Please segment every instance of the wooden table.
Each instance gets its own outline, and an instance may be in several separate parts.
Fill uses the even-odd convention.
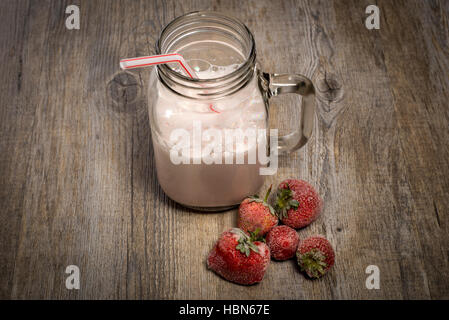
[[[449,1],[3,1],[0,3],[0,298],[123,299],[449,299]],[[255,34],[259,61],[267,72],[299,72],[313,78],[319,92],[317,118],[312,140],[303,149],[288,157],[281,157],[277,176],[268,178],[263,189],[288,177],[298,177],[314,183],[325,201],[323,215],[314,224],[298,232],[301,238],[317,233],[324,234],[333,244],[337,255],[335,267],[325,278],[316,281],[307,280],[299,271],[294,261],[272,262],[262,283],[248,287],[231,284],[206,269],[205,258],[221,232],[235,225],[237,209],[218,214],[201,214],[180,206],[165,197],[156,179],[145,97],[149,69],[129,73],[120,72],[118,59],[155,53],[152,47],[161,28],[178,15],[196,10],[219,10],[242,20]],[[295,97],[273,99],[271,121],[285,132],[294,126],[298,110]],[[371,2],[376,2],[380,9],[380,30],[369,30],[365,27],[365,9]],[[69,30],[65,26],[65,10],[71,4],[78,4],[81,10],[80,30]],[[65,289],[67,265],[78,265],[81,274],[79,291]],[[367,265],[377,265],[380,271],[380,290],[367,290],[365,283]]]

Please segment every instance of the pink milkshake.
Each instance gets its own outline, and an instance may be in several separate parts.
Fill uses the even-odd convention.
[[[264,100],[260,92],[255,74],[245,87],[230,95],[221,98],[201,101],[180,96],[158,81],[156,72],[153,72],[151,84],[157,87],[157,99],[149,115],[158,118],[157,124],[152,126],[152,136],[158,179],[163,190],[170,198],[185,206],[215,209],[239,204],[245,197],[257,193],[265,178],[259,172],[260,164],[249,161],[249,154],[258,152],[256,142],[250,139],[230,142],[225,140],[226,130],[266,129],[267,110]],[[211,64],[206,61],[196,59],[189,61],[200,79],[211,79],[226,75],[238,68],[238,64],[219,66]],[[175,147],[182,148],[187,154],[181,163],[170,158],[170,153]],[[172,138],[173,132],[180,129],[187,134],[190,141]],[[210,131],[223,138],[213,140],[207,135]],[[194,138],[200,136],[200,144],[195,146],[201,150],[195,150]],[[244,159],[243,163],[237,165],[237,158]],[[231,164],[226,164],[226,157],[233,160]],[[201,131],[195,130],[195,125],[200,126]],[[213,161],[204,161],[205,155]],[[213,152],[221,149],[221,154]]]

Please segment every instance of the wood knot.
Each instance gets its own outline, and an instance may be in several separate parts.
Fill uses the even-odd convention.
[[[138,99],[140,92],[141,87],[138,81],[134,75],[130,73],[126,72],[121,72],[114,76],[114,77],[108,84],[107,89],[107,93],[112,101],[114,102],[116,111],[123,112],[133,112],[135,108],[135,103]]]
[[[316,81],[316,88],[319,98],[324,101],[328,103],[332,103],[339,102],[343,97],[344,91],[335,74],[325,72],[323,77]]]

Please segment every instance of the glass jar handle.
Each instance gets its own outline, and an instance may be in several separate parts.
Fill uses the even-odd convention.
[[[308,141],[312,133],[314,124],[315,106],[315,90],[311,80],[304,76],[297,74],[268,74],[264,73],[264,78],[268,80],[268,87],[269,97],[275,96],[286,93],[295,93],[301,95],[303,98],[301,110],[301,117],[298,129],[293,132],[278,138],[278,153],[287,153],[295,151],[304,146]]]

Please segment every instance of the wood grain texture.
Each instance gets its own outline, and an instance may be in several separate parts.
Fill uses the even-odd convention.
[[[329,299],[449,299],[449,26],[449,3],[445,1],[375,1],[381,10],[381,30],[368,30],[364,27],[365,9],[372,1],[170,1],[5,1],[0,3],[0,115],[0,298],[7,299]],[[280,158],[278,174],[267,179],[265,187],[289,177],[300,177],[315,185],[324,199],[323,215],[308,228],[298,231],[301,238],[320,232],[331,241],[337,253],[335,268],[323,279],[311,282],[300,273],[294,261],[272,262],[262,283],[248,287],[236,285],[225,281],[206,269],[205,257],[220,233],[236,224],[236,210],[215,214],[203,214],[181,207],[166,197],[157,183],[145,97],[149,70],[121,73],[118,63],[120,58],[154,53],[153,45],[161,28],[175,17],[194,10],[215,10],[238,17],[254,32],[260,63],[267,72],[297,72],[313,78],[318,91],[316,123],[312,140],[300,152]],[[287,133],[295,124],[298,111],[295,96],[273,99],[270,113],[272,125]],[[77,3],[81,10],[81,29],[70,31],[65,28],[65,7]],[[71,264],[79,265],[81,272],[81,290],[65,289],[65,267]],[[381,273],[381,290],[367,290],[365,268],[372,264],[379,266]]]

